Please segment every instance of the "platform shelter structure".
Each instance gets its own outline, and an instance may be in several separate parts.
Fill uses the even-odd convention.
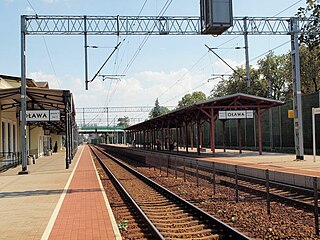
[[[203,127],[205,122],[210,123],[210,147],[213,154],[215,153],[215,121],[222,120],[223,142],[224,152],[225,150],[225,122],[229,120],[237,120],[238,142],[240,153],[242,144],[241,135],[241,119],[250,118],[256,118],[257,122],[259,153],[261,156],[262,150],[261,117],[268,109],[285,104],[282,101],[266,98],[240,93],[234,94],[215,98],[175,110],[169,113],[126,128],[127,134],[130,142],[141,145],[145,148],[150,148],[154,150],[172,150],[173,148],[179,151],[179,147],[185,147],[188,154],[188,147],[194,147],[194,138],[199,156],[202,148],[202,141]],[[195,138],[193,135],[195,132]]]
[[[43,144],[37,143],[45,140],[37,140],[36,137],[41,135],[48,136],[55,141],[51,144],[47,143],[53,146],[47,146],[47,151],[52,151],[56,140],[66,151],[66,168],[68,168],[73,158],[78,146],[78,138],[77,127],[75,119],[75,108],[72,93],[68,90],[50,89],[47,83],[37,83],[31,79],[27,79],[26,96],[27,115],[30,110],[36,115],[41,116],[40,118],[48,113],[51,117],[51,111],[55,113],[56,121],[52,121],[49,119],[31,119],[27,122],[25,139],[28,140],[27,153],[29,155],[36,154],[34,155],[42,154],[42,150],[40,148]],[[0,120],[4,117],[8,116],[16,126],[21,124],[21,89],[20,85],[21,79],[17,77],[2,76],[2,78],[13,80],[18,83],[0,89]],[[21,141],[17,141],[19,133],[16,129],[16,133],[11,133],[8,128],[2,128],[1,135],[2,144],[0,144],[8,153],[14,150],[4,146],[18,145],[13,148],[16,152],[21,146]],[[22,172],[27,170],[27,164],[22,161]],[[64,136],[64,142],[60,141],[58,136]],[[8,139],[9,144],[4,142],[5,138]],[[35,149],[36,153],[31,152]],[[13,142],[12,138],[16,138]],[[21,152],[19,157],[21,160]]]

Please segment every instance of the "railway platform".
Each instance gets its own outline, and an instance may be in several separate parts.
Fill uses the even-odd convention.
[[[304,155],[304,160],[296,160],[295,154],[282,153],[272,152],[264,152],[260,156],[258,151],[252,151],[242,150],[242,154],[237,150],[227,149],[225,153],[222,149],[216,149],[215,153],[213,154],[210,149],[205,149],[205,147],[199,156],[196,148],[189,148],[188,153],[186,152],[185,148],[179,148],[178,153],[176,150],[172,151],[154,151],[159,153],[177,155],[201,160],[218,162],[219,163],[234,165],[243,166],[260,169],[267,169],[276,171],[281,172],[297,174],[309,176],[320,177],[320,157],[318,154],[314,160],[312,155]],[[130,145],[118,144],[113,146],[135,149],[139,149]],[[142,150],[145,150],[143,148],[139,148]],[[147,150],[148,152],[154,150]]]
[[[25,175],[16,174],[21,170],[21,166],[10,169],[5,172],[0,173],[0,224],[1,228],[0,235],[0,239],[12,239],[16,240],[23,239],[33,240],[38,239],[122,239],[119,232],[110,207],[87,146],[79,146],[77,153],[72,162],[69,169],[65,169],[65,152],[60,152],[36,160],[36,164],[32,164],[27,167],[31,174]]]

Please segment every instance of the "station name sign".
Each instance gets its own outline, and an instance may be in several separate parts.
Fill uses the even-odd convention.
[[[60,121],[60,111],[58,110],[27,110],[26,113],[26,121],[32,122],[41,121]],[[20,112],[20,117],[21,115],[21,110]],[[21,121],[21,118],[20,119]]]
[[[250,119],[254,118],[254,110],[231,110],[227,111],[219,111],[219,119]]]

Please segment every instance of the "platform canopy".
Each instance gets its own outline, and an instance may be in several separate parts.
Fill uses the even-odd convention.
[[[229,95],[223,97],[219,97],[207,100],[208,101],[198,102],[192,105],[175,110],[169,113],[126,128],[125,130],[142,130],[150,128],[159,127],[169,127],[173,128],[177,127],[181,127],[185,121],[193,121],[197,119],[204,120],[210,119],[212,115],[211,110],[214,116],[218,115],[218,111],[231,110],[253,110],[258,111],[265,109],[267,109],[284,104],[284,102],[277,100],[261,97],[240,93],[235,94]]]
[[[50,122],[29,122],[30,125],[35,125],[42,126],[46,129],[48,129],[52,132],[57,134],[61,134],[65,133],[66,129],[66,113],[68,112],[73,120],[76,112],[75,111],[73,99],[72,95],[69,90],[60,90],[44,88],[34,87],[27,87],[27,110],[60,110],[60,121]],[[17,117],[20,118],[19,113],[20,115],[21,88],[17,87],[18,88],[12,88],[0,89],[0,107],[1,111],[10,110],[8,109],[15,108],[17,111]]]
[[[175,129],[177,135],[183,135],[187,153],[188,151],[188,132],[189,127],[196,125],[197,143],[197,151],[199,155],[202,144],[201,129],[204,122],[210,123],[210,143],[212,152],[215,153],[215,120],[221,115],[230,116],[236,115],[231,119],[237,119],[238,136],[242,136],[241,135],[240,121],[244,114],[246,119],[250,114],[250,118],[257,117],[258,127],[259,153],[262,154],[261,121],[261,115],[267,110],[273,107],[283,105],[284,102],[276,100],[240,93],[230,95],[211,99],[205,101],[196,103],[192,105],[172,111],[169,113],[146,121],[129,127],[125,129],[130,133],[142,133],[144,145],[145,144],[146,132],[159,136],[158,133],[151,133],[159,130],[163,133],[165,129],[168,129],[169,138],[171,138],[169,129]],[[225,139],[225,121],[229,119],[223,118],[223,139]],[[240,137],[238,139],[238,146],[241,153],[242,143]],[[192,131],[190,128],[190,136],[191,148],[193,144]],[[176,142],[179,146],[179,140],[176,136]],[[225,140],[223,140],[224,149],[225,151]],[[155,136],[149,138],[155,140]],[[162,143],[164,137],[162,133]],[[183,132],[182,129],[186,129]]]

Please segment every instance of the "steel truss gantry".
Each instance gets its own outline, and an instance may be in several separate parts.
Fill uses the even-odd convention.
[[[22,171],[27,171],[26,148],[26,54],[26,35],[84,35],[85,49],[85,64],[87,64],[87,39],[88,35],[201,35],[201,22],[199,17],[169,17],[163,16],[159,17],[149,16],[56,16],[34,15],[23,15],[21,18],[21,111],[22,115],[21,126],[21,143]],[[293,66],[292,68],[293,78],[294,100],[294,121],[295,141],[296,155],[297,159],[304,159],[302,120],[299,53],[298,36],[301,32],[301,27],[306,24],[309,20],[302,20],[296,17],[288,18],[234,17],[233,24],[223,35],[244,35],[245,39],[246,57],[246,64],[248,70],[248,35],[291,35],[291,50]],[[88,73],[85,69],[86,89],[88,82]],[[250,82],[249,75],[247,71],[247,78],[249,84]]]
[[[76,108],[76,113],[78,116],[82,115],[81,124],[84,126],[86,122],[92,122],[91,120],[89,121],[85,121],[87,120],[86,116],[90,114],[106,114],[106,122],[108,126],[109,124],[109,114],[112,113],[148,113],[152,110],[153,106],[137,106],[117,107],[112,106],[110,107],[101,107],[81,108]],[[128,118],[130,119],[130,123],[139,123],[145,119],[141,118]],[[176,107],[172,106],[165,106],[170,110],[172,110]],[[78,119],[79,124],[80,123],[80,119]]]
[[[89,35],[197,35],[201,34],[201,23],[199,17],[166,17],[142,16],[138,17],[134,16],[46,16],[32,15],[30,16],[23,16],[25,21],[25,33],[29,35],[84,35],[85,33]],[[290,35],[292,31],[290,24],[293,18],[283,17],[264,18],[256,17],[235,17],[233,20],[233,26],[223,34],[234,35]],[[299,20],[300,25],[303,26],[307,21]]]

